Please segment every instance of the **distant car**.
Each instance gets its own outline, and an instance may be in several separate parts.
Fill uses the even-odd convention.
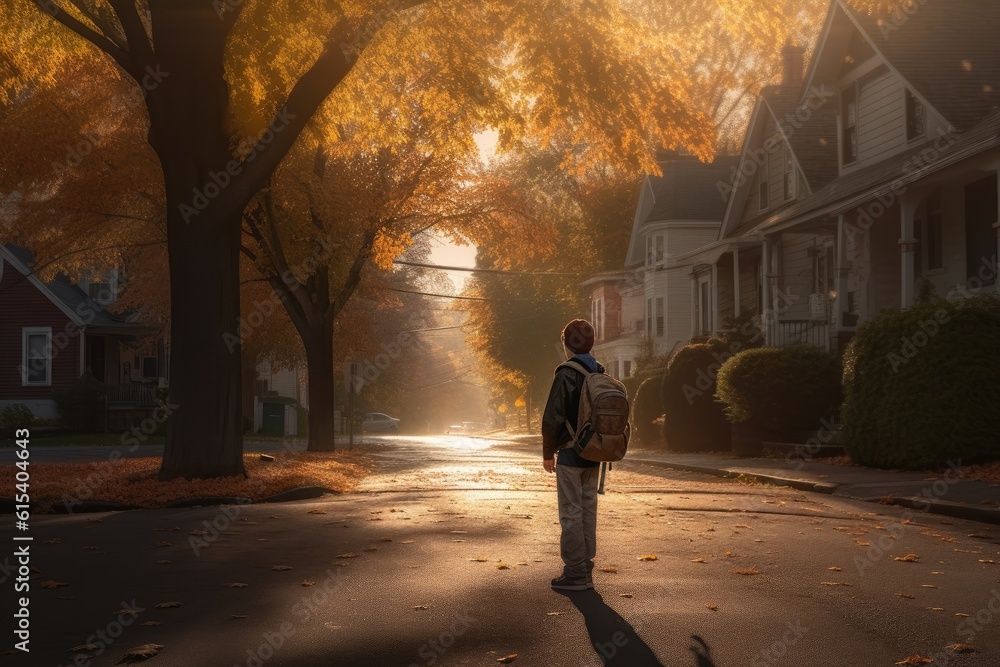
[[[398,432],[398,425],[401,420],[382,413],[366,413],[362,425],[363,431],[369,433],[394,433]]]
[[[453,434],[457,435],[462,434],[471,434],[480,433],[488,429],[485,423],[466,421],[459,424],[455,424],[448,427],[446,434]]]

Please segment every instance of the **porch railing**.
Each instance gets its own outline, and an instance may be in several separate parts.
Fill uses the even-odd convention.
[[[829,350],[830,344],[830,325],[826,322],[810,320],[785,320],[777,323],[774,344],[779,345],[806,344]]]
[[[124,384],[120,385],[106,385],[106,392],[109,407],[117,407],[132,406],[145,407],[157,405],[157,390],[155,386],[140,384]]]

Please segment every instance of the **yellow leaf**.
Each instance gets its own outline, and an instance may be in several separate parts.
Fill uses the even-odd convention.
[[[641,556],[636,560],[643,561],[654,561],[658,560],[657,555],[653,554],[646,554]]]
[[[518,656],[518,654],[511,654],[497,659],[497,663],[506,664],[513,662]]]
[[[738,569],[730,570],[730,573],[748,576],[757,575],[762,573],[755,569],[750,569]]]
[[[705,604],[706,608],[712,611],[718,611],[718,606],[714,604]]]
[[[613,566],[605,566],[607,567],[598,568],[599,571],[605,573],[618,573],[618,568]]]
[[[831,566],[827,568],[830,571],[834,571],[838,572],[842,571],[842,568],[840,567],[835,566]]]
[[[914,562],[914,563],[919,561],[919,556],[915,554],[911,553],[904,556],[900,557],[893,556],[893,560],[901,562]]]
[[[970,645],[961,643],[957,643],[952,645],[946,646],[946,648],[954,653],[958,653],[962,654],[975,652],[975,649]]]

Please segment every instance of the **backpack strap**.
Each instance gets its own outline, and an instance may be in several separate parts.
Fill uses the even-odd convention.
[[[592,372],[579,362],[571,359],[564,362],[557,367],[556,372],[561,368],[570,368],[578,371],[586,377]],[[571,425],[567,420],[566,427],[579,454],[582,449],[577,441],[577,433],[574,425]]]

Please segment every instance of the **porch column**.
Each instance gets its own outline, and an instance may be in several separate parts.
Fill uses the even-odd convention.
[[[763,299],[762,325],[764,329],[764,339],[765,345],[771,345],[773,337],[773,324],[776,320],[776,313],[772,307],[771,296],[772,292],[771,287],[771,250],[772,244],[769,238],[765,236],[763,240],[761,265],[762,271],[762,301]]]
[[[900,202],[901,237],[899,243],[901,254],[901,308],[908,308],[913,305],[915,294],[915,255],[917,243],[914,233],[914,219],[918,201],[901,197]]]
[[[741,309],[740,279],[739,248],[738,245],[733,249],[733,270],[734,282],[733,286],[734,310],[734,317],[739,318]],[[1000,229],[997,233],[1000,234]]]
[[[837,295],[835,306],[835,313],[834,332],[845,330],[845,317],[849,312],[848,289],[848,283],[849,269],[847,261],[847,239],[845,231],[845,224],[844,215],[840,214],[838,218],[835,248],[836,248],[836,279],[835,287]]]
[[[718,260],[712,264],[711,271],[711,287],[710,292],[712,300],[711,307],[711,318],[710,333],[715,336],[719,329],[719,294],[718,271]]]
[[[1000,294],[1000,222],[996,222],[992,227],[996,230],[997,244],[997,253],[994,258],[994,277],[995,275],[994,290]]]
[[[698,316],[699,312],[698,303],[699,296],[698,291],[698,283],[696,274],[693,268],[690,274],[691,278],[691,293],[692,297],[691,304],[691,337],[692,339],[699,335],[698,326]]]

